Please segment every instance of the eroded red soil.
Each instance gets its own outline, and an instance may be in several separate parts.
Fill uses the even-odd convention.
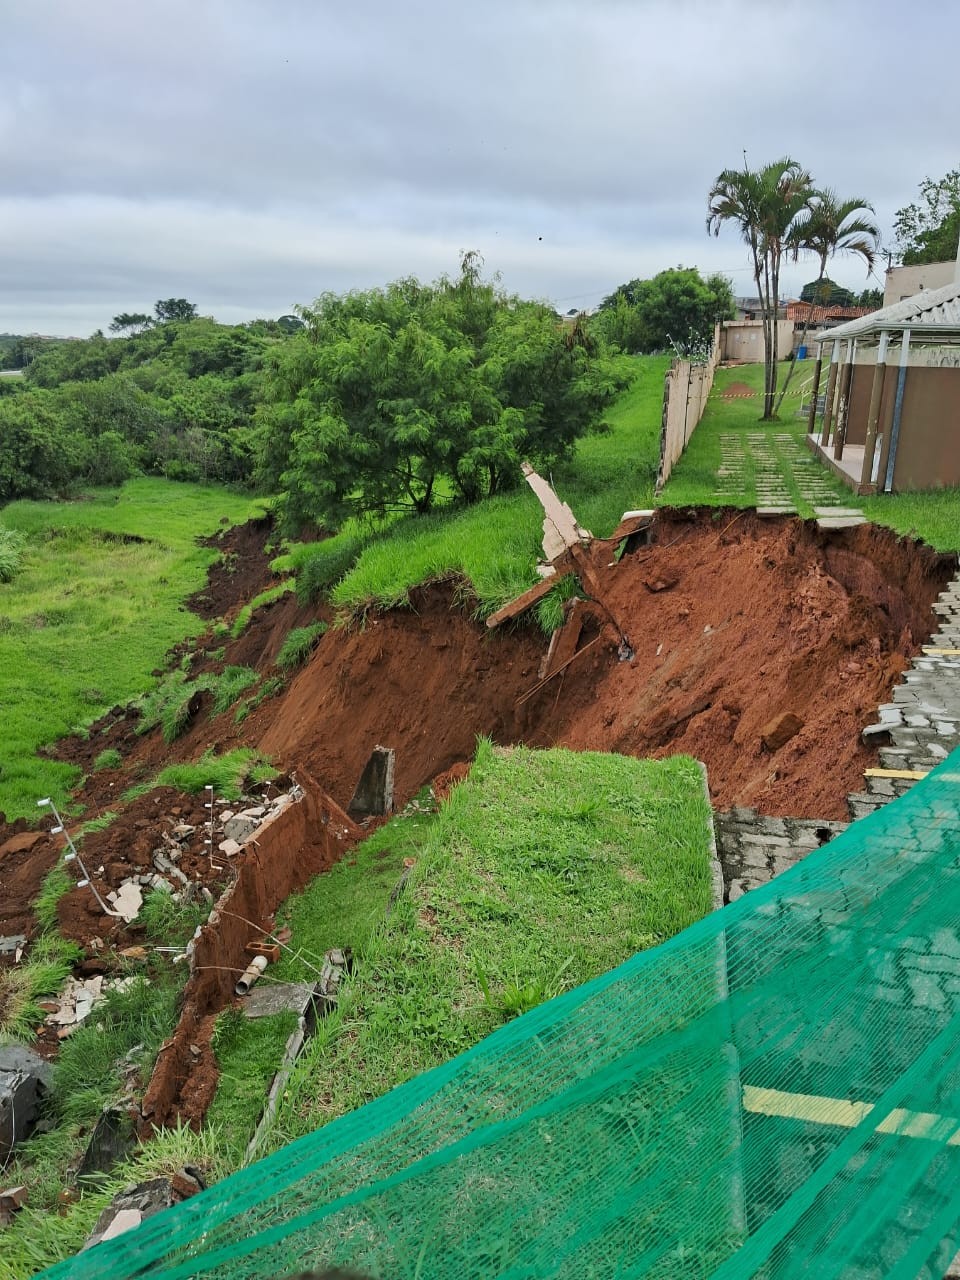
[[[629,662],[617,661],[618,636],[600,608],[589,605],[577,655],[564,671],[540,687],[538,670],[547,643],[530,618],[492,632],[455,604],[453,583],[435,584],[415,592],[413,609],[368,616],[365,627],[329,629],[304,667],[238,725],[233,710],[211,719],[206,695],[185,736],[168,747],[156,731],[137,737],[135,713],[116,708],[83,740],[65,740],[58,752],[89,774],[78,794],[89,818],[117,808],[120,791],[172,761],[249,744],[267,754],[287,773],[306,772],[339,804],[346,807],[371,749],[379,744],[396,748],[396,802],[402,803],[433,778],[472,757],[478,733],[495,740],[659,756],[685,751],[705,761],[716,807],[745,803],[770,813],[829,818],[845,816],[845,795],[862,787],[862,771],[876,757],[860,744],[860,732],[934,625],[930,607],[957,562],[871,526],[828,534],[796,519],[769,521],[730,511],[718,513],[660,512],[655,545],[626,553],[617,563],[599,546],[597,564],[608,604],[625,627],[635,654]],[[84,855],[104,891],[147,864],[163,823],[173,817],[200,825],[199,800],[154,791],[126,808],[106,831],[85,837]],[[241,638],[227,643],[211,634],[196,645],[193,673],[225,664],[251,665],[269,678],[286,633],[322,614],[288,595],[259,611]],[[30,905],[59,850],[56,838],[22,841],[23,823],[0,827],[0,935],[31,931]],[[230,615],[269,581],[265,521],[222,535],[223,562],[213,571],[208,607]],[[88,894],[70,893],[61,907],[64,931],[81,941],[104,932]],[[776,751],[762,745],[763,728],[783,711],[803,720],[800,731]],[[124,761],[120,770],[88,772],[104,747],[117,747]],[[221,882],[200,855],[188,870],[217,891]]]

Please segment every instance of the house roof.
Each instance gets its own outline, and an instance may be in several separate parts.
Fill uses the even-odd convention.
[[[791,319],[806,321],[810,312],[810,322],[823,324],[829,321],[840,320],[844,321],[857,319],[875,311],[877,309],[869,307],[830,305],[813,305],[800,301],[791,301],[786,308],[787,317]]]
[[[900,330],[908,327],[912,330],[927,331],[935,334],[947,331],[960,332],[960,280],[935,290],[925,290],[911,297],[889,305],[860,318],[834,328],[820,330],[813,338],[813,342],[862,337],[885,330]]]

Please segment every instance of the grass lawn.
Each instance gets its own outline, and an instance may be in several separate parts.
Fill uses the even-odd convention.
[[[183,609],[182,600],[204,585],[206,569],[217,553],[196,545],[196,538],[214,533],[224,523],[244,522],[262,508],[248,497],[219,488],[140,478],[118,490],[97,490],[91,497],[71,502],[15,502],[0,510],[0,522],[27,535],[22,572],[10,583],[0,584],[0,809],[10,818],[36,815],[36,798],[52,794],[61,805],[78,774],[74,768],[37,756],[36,751],[112,707],[141,693],[173,644],[200,629],[200,621]]]
[[[348,860],[318,879],[286,908],[299,958],[288,954],[272,977],[305,981],[328,946],[350,944],[359,963],[335,1013],[323,1022],[302,1056],[286,1089],[266,1146],[276,1148],[462,1051],[513,1017],[672,936],[710,911],[709,814],[699,767],[685,756],[656,763],[597,753],[495,749],[483,740],[469,780],[457,787],[435,818],[397,818],[357,851],[354,866]],[[386,921],[385,910],[405,853],[417,857],[411,877]],[[209,1119],[239,1118],[219,1093]],[[234,1140],[245,1141],[256,1117],[247,1115],[247,1129]]]
[[[777,424],[761,424],[763,375],[762,363],[718,370],[711,399],[683,457],[677,463],[659,500],[659,505],[729,505],[747,507],[756,505],[756,455],[748,436],[757,431],[768,437],[767,446],[777,461],[788,490],[801,516],[813,517],[813,506],[801,496],[796,479],[816,467],[832,490],[829,504],[860,508],[872,522],[921,539],[940,551],[960,550],[960,489],[946,489],[928,493],[883,495],[859,498],[832,476],[809,452],[805,441],[807,420],[796,415],[802,398],[792,393],[810,379],[813,367],[796,371]],[[717,482],[721,459],[721,434],[738,434],[743,445],[744,486],[736,497],[718,495]],[[722,391],[733,383],[744,383],[758,392],[756,399],[722,398]],[[788,445],[768,438],[785,432],[792,437]]]
[[[318,591],[332,586],[330,598],[336,605],[357,614],[374,604],[391,607],[408,603],[410,589],[425,581],[455,574],[469,578],[480,601],[481,615],[491,612],[535,581],[534,566],[540,552],[542,512],[535,496],[526,487],[466,509],[458,509],[424,518],[408,517],[382,528],[363,527],[351,520],[334,539],[294,549],[277,563],[278,569],[296,568],[299,579]],[[582,524],[601,537],[615,528],[624,510],[651,505],[658,461],[663,378],[670,361],[665,357],[637,357],[637,378],[604,416],[610,430],[581,440],[571,461],[555,471],[553,479],[560,496],[572,506]]]

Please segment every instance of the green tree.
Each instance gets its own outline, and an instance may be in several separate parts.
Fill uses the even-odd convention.
[[[734,315],[732,287],[727,277],[714,273],[704,280],[696,268],[665,269],[650,280],[633,280],[622,286],[602,302],[595,324],[611,344],[630,354],[663,350],[672,347],[686,354],[709,343],[716,323]]]
[[[866,307],[874,309],[879,309],[883,304],[883,291],[878,288],[866,288],[856,296],[854,305],[861,307]]]
[[[624,381],[617,364],[595,353],[582,325],[568,329],[548,307],[502,294],[495,284],[481,280],[478,256],[466,254],[459,278],[426,285],[408,278],[381,289],[321,297],[313,306],[298,309],[306,327],[270,351],[262,412],[260,477],[271,488],[284,490],[288,526],[315,519],[334,526],[348,516],[397,510],[430,511],[441,492],[469,502],[517,483],[522,458],[544,466],[566,455]]]
[[[937,181],[926,176],[920,184],[920,199],[896,211],[894,223],[898,257],[905,266],[952,260],[956,258],[960,241],[960,169],[953,169]]]
[[[0,440],[4,441],[0,454],[0,504],[16,498],[46,498],[67,492],[77,473],[78,438],[68,431],[62,419],[44,392],[28,392],[20,395],[0,399]]]
[[[161,324],[176,320],[194,320],[198,314],[197,306],[184,298],[169,298],[156,301],[154,309],[156,323]]]
[[[138,334],[155,323],[153,317],[146,313],[121,313],[113,317],[109,327],[111,332],[119,334]]]
[[[848,289],[834,282],[829,277],[825,276],[809,282],[802,287],[799,295],[800,301],[820,306],[855,306],[855,295]]]
[[[792,230],[809,208],[814,195],[813,181],[809,173],[790,157],[784,157],[755,171],[728,169],[719,174],[708,194],[707,230],[717,236],[725,223],[734,225],[748,247],[752,271],[760,299],[764,344],[765,381],[763,420],[773,418],[777,386],[776,339],[779,316],[779,289],[783,254],[789,252]]]
[[[803,252],[813,253],[819,261],[819,272],[813,291],[815,297],[826,280],[827,262],[837,255],[858,256],[866,265],[868,274],[873,268],[880,234],[878,226],[871,216],[874,207],[861,197],[840,200],[835,191],[825,189],[815,192],[809,207],[792,224],[789,240],[790,252],[795,262]],[[796,366],[795,361],[789,369],[775,407],[778,412]],[[811,323],[812,309],[806,317],[798,344],[803,345]]]

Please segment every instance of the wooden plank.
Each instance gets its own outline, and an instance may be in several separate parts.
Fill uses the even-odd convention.
[[[864,770],[864,777],[870,777],[909,780],[921,780],[926,777],[929,771],[887,768],[876,767]]]
[[[960,656],[960,649],[952,648],[939,648],[927,646],[923,646],[922,651],[924,655],[933,656]]]
[[[555,565],[557,572],[549,578],[542,580],[489,616],[486,621],[486,626],[492,629],[520,615],[547,595],[557,582],[572,571],[572,566]]]
[[[583,622],[581,606],[583,602],[577,597],[573,597],[564,607],[565,617],[564,622],[553,634],[549,648],[538,675],[542,679],[549,677],[555,669],[565,665],[574,654],[581,635]]]

